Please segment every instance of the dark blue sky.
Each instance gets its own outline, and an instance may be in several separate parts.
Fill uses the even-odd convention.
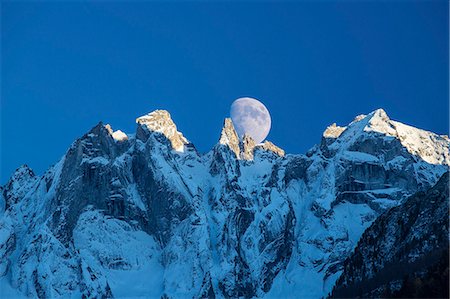
[[[135,132],[135,118],[156,109],[168,109],[180,129],[202,152],[207,151],[217,142],[224,117],[228,116],[231,102],[242,95],[259,98],[270,110],[273,121],[269,139],[291,153],[303,153],[320,140],[322,131],[331,123],[346,124],[355,116],[382,107],[394,119],[440,133],[448,133],[448,1],[375,1],[359,3],[355,1],[334,2],[238,3],[160,3],[154,2],[112,3],[2,2],[1,13],[2,64],[1,109],[1,184],[19,164],[26,163],[40,174],[61,157],[72,142],[101,120],[126,132]]]

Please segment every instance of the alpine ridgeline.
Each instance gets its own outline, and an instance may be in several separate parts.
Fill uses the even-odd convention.
[[[430,214],[420,214],[420,209],[432,209],[424,201],[434,200],[423,195],[407,201],[408,206],[400,208],[409,196],[432,187],[447,170],[450,160],[448,137],[421,130],[389,119],[385,112],[381,109],[359,116],[346,127],[331,126],[324,132],[321,142],[304,155],[289,155],[269,141],[257,145],[248,135],[239,140],[231,119],[226,119],[218,142],[209,153],[202,154],[180,133],[167,111],[158,110],[137,119],[137,132],[131,136],[100,123],[72,144],[62,159],[41,176],[37,176],[26,166],[21,166],[1,190],[0,227],[0,287],[15,296],[24,295],[41,298],[64,297],[201,297],[319,297],[330,294],[341,273],[340,285],[354,283],[392,261],[389,256],[378,257],[367,253],[374,245],[393,256],[398,253],[385,246],[408,242],[411,254],[433,251],[437,243],[430,237],[426,244],[432,249],[421,249],[413,241],[407,226],[413,226],[420,239],[421,231],[436,230],[435,236],[448,235],[441,223],[424,219],[424,226],[405,219],[401,222],[406,235],[383,235],[380,230],[396,231],[396,223],[384,223],[387,216],[402,219],[401,209],[414,209],[415,220]],[[383,213],[383,217],[361,238],[365,230]],[[359,256],[352,253],[360,239]]]

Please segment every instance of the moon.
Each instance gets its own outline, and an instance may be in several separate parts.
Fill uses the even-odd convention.
[[[256,143],[261,143],[268,136],[271,126],[271,118],[268,109],[259,101],[253,98],[248,97],[244,97],[236,100],[232,103],[230,111],[231,118],[237,133],[242,140],[244,134],[250,135]]]

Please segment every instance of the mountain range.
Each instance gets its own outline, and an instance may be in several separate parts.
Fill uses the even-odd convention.
[[[331,125],[324,131],[321,141],[305,154],[289,154],[269,141],[257,145],[249,135],[239,138],[230,119],[226,119],[216,145],[207,153],[199,153],[191,142],[179,132],[168,111],[157,110],[136,119],[137,126],[135,134],[126,134],[100,122],[72,144],[63,157],[40,177],[26,165],[19,167],[0,191],[0,288],[3,297],[73,298],[219,298],[256,297],[279,298],[362,297],[437,295],[426,288],[435,289],[446,282],[436,282],[436,273],[448,271],[448,220],[448,167],[450,163],[449,138],[391,120],[383,109],[378,109],[366,115],[359,115],[346,126]]]

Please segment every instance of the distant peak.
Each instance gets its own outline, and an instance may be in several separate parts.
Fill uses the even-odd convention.
[[[362,120],[368,116],[364,114],[359,114],[361,115],[357,115],[352,122],[352,123],[361,121]]]
[[[330,139],[335,139],[339,137],[349,126],[365,126],[365,131],[369,131],[371,130],[375,131],[388,132],[388,134],[391,129],[389,123],[390,119],[384,109],[379,108],[373,111],[367,115],[363,114],[357,115],[351,123],[347,126],[339,126],[335,123],[334,123],[327,127],[323,133],[323,137]],[[364,120],[365,120],[363,124],[359,123]]]
[[[248,160],[253,160],[254,156],[255,149],[259,149],[264,151],[268,151],[272,152],[281,157],[285,155],[285,151],[278,147],[269,141],[265,141],[261,144],[257,144],[254,140],[249,134],[245,134],[242,136],[242,140],[240,140],[238,135],[230,118],[226,118],[222,129],[221,136],[219,140],[219,144],[228,146],[235,154],[237,159]]]
[[[426,162],[432,164],[448,164],[450,160],[449,141],[445,136],[440,136],[434,133],[419,129],[390,119],[385,110],[381,109],[377,109],[366,115],[359,115],[346,127],[340,127],[335,124],[328,127],[323,134],[325,138],[325,145],[333,150],[346,149],[351,146],[368,138],[380,138],[380,135],[396,138],[409,153],[420,157]],[[336,144],[334,140],[340,140]]]
[[[384,121],[389,121],[390,119],[386,112],[382,109],[380,108],[375,110],[368,115],[371,119],[378,119]]]
[[[189,143],[185,137],[183,136],[181,132],[178,132],[177,128],[171,117],[170,113],[165,110],[156,110],[147,114],[136,119],[136,123],[146,128],[152,132],[157,132],[163,134],[171,143],[173,149],[180,152],[184,152],[184,145]]]
[[[219,144],[228,146],[236,155],[236,157],[240,157],[240,150],[239,143],[240,145],[239,137],[235,129],[232,121],[231,118],[225,118],[224,123],[219,141]]]
[[[119,130],[113,131],[113,130],[110,124],[106,124],[104,127],[113,138],[115,141],[119,141],[119,142],[123,141],[128,140],[128,137],[123,131]]]
[[[284,157],[285,155],[285,151],[271,142],[266,140],[261,144],[256,145],[256,148],[260,148],[266,151],[268,151],[272,152],[281,157]]]
[[[341,135],[344,130],[345,132],[346,127],[337,126],[336,123],[331,124],[333,125],[328,126],[324,132],[323,133],[323,137],[328,138],[337,138]]]
[[[367,114],[361,114],[356,116],[352,122],[349,124],[352,124],[358,122],[359,122],[365,119],[369,121],[372,119],[385,122],[390,120],[389,116],[387,114],[384,109],[380,108],[377,109],[366,115]]]
[[[122,131],[120,130],[116,130],[118,131],[114,131],[112,135],[115,140],[118,141],[123,141],[128,140],[128,136]]]
[[[20,199],[24,197],[26,193],[30,190],[33,185],[38,179],[33,171],[25,164],[15,170],[15,171],[7,183],[4,187],[3,192],[3,196],[5,199],[5,209],[12,205],[17,203]]]
[[[113,130],[110,124],[106,124],[105,126],[104,124],[105,129],[111,134],[113,133]]]
[[[21,179],[25,177],[35,177],[35,175],[33,171],[27,164],[24,164],[22,165],[16,169],[12,176],[12,178],[19,178]]]
[[[143,124],[152,126],[161,125],[159,126],[166,125],[175,125],[172,120],[169,112],[165,110],[156,110],[154,111],[149,113],[136,119],[136,123],[141,124]]]
[[[367,118],[367,124],[365,128],[364,127],[364,131],[368,132],[369,131],[374,131],[382,133],[393,136],[396,136],[397,134],[396,130],[394,126],[386,112],[382,109],[377,109],[369,114],[366,118]]]

